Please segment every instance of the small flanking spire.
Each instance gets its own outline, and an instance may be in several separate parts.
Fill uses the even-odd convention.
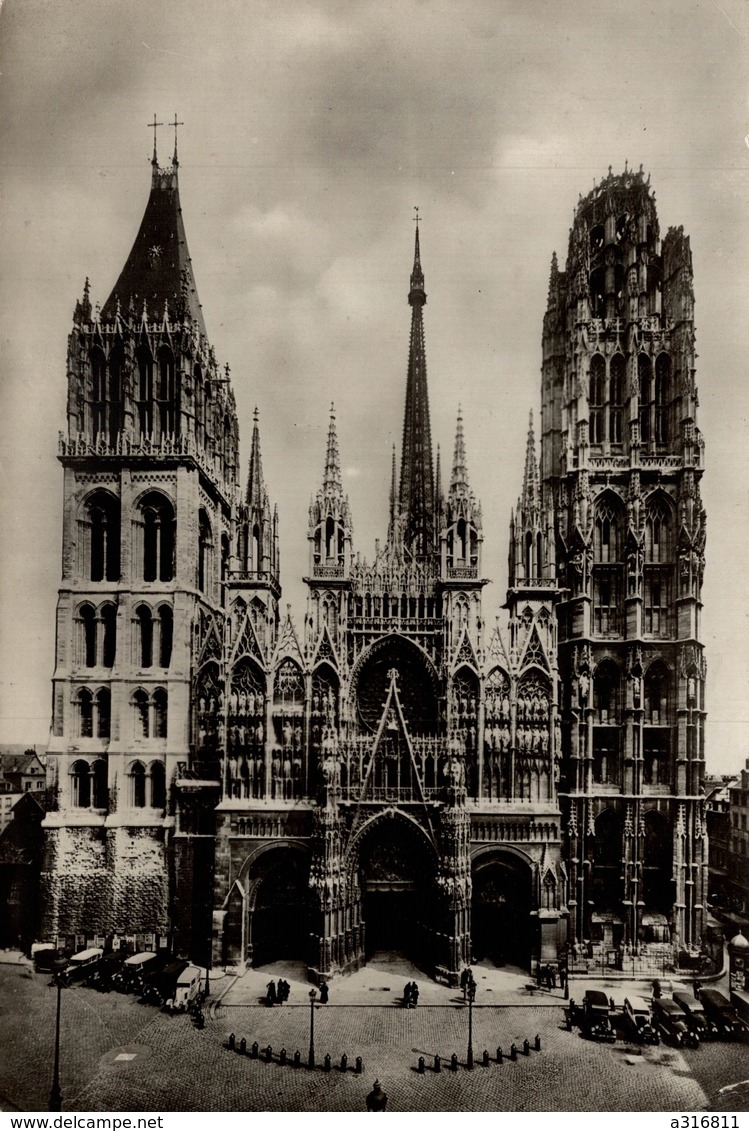
[[[463,424],[462,410],[459,406],[457,420],[455,446],[450,488],[451,494],[467,494],[469,490]]]
[[[540,505],[539,467],[536,459],[535,440],[533,426],[533,413],[531,409],[529,417],[529,425],[527,441],[522,498],[522,508],[527,516]]]
[[[342,493],[341,472],[335,413],[335,405],[331,403],[325,466],[323,480],[323,493],[328,496]]]
[[[264,481],[260,447],[259,426],[259,416],[257,407],[254,409],[254,420],[248,478],[246,500],[250,507],[262,509],[267,503],[267,493]]]

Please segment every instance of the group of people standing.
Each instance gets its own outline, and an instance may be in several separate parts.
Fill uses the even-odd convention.
[[[267,986],[267,996],[266,1000],[269,1007],[277,1004],[284,1004],[288,999],[291,989],[290,985],[286,980],[279,978],[277,985],[274,981],[270,981]]]
[[[416,1008],[419,996],[419,990],[417,982],[413,981],[405,984],[403,995],[403,1004],[405,1008]]]

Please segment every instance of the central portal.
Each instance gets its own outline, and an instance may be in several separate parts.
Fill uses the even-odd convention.
[[[434,883],[437,863],[435,854],[425,834],[407,818],[388,816],[374,822],[363,836],[359,849],[359,868],[365,928],[365,948],[367,959],[380,950],[400,954],[427,971],[435,963],[435,900]]]

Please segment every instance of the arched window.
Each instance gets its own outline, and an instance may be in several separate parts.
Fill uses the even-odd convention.
[[[157,353],[158,376],[157,381],[157,401],[160,433],[162,437],[173,437],[178,431],[174,356],[168,346],[161,346]]]
[[[168,702],[168,698],[166,690],[162,688],[158,688],[154,691],[153,698],[153,735],[157,738],[165,738],[167,734]]]
[[[170,667],[173,642],[173,612],[171,606],[165,605],[161,605],[158,610],[159,616],[159,628],[160,632],[159,643],[159,667],[166,669]]]
[[[91,399],[90,403],[91,423],[91,431],[94,441],[106,438],[107,424],[107,385],[106,362],[104,354],[100,348],[96,347],[89,353],[89,358],[91,370]]]
[[[150,730],[149,711],[149,698],[147,693],[142,689],[138,689],[133,693],[132,700],[135,712],[135,731],[136,737],[149,737]]]
[[[528,580],[533,577],[533,541],[531,532],[527,531],[525,537],[525,550],[524,557],[525,579]]]
[[[537,532],[536,537],[536,578],[542,578],[544,573],[543,548],[543,541],[541,532]]]
[[[648,670],[645,676],[645,724],[662,726],[669,724],[670,720],[669,690],[670,686],[670,675],[665,665],[659,662],[654,662]]]
[[[165,769],[163,764],[158,762],[153,762],[150,770],[151,786],[151,807],[155,809],[164,809],[166,806],[166,792]]]
[[[201,508],[199,514],[198,579],[198,587],[201,592],[210,592],[212,588],[212,534],[210,522],[206,512]]]
[[[137,378],[137,395],[136,400],[137,422],[140,439],[151,438],[153,431],[153,358],[148,345],[144,343],[136,350]]]
[[[656,359],[654,439],[657,444],[667,444],[670,438],[669,433],[669,419],[671,392],[671,361],[669,355],[661,352]]]
[[[83,573],[88,575],[93,582],[120,580],[120,508],[118,500],[104,491],[97,491],[86,500],[82,509],[80,521],[82,528],[82,542],[84,549]]]
[[[590,443],[596,445],[602,443],[604,436],[603,422],[604,418],[605,388],[605,361],[602,355],[596,354],[591,358],[589,384],[589,435]]]
[[[174,571],[174,551],[175,529],[174,511],[170,502],[158,492],[151,492],[143,498],[140,504],[143,528],[143,577],[145,581],[169,581],[173,579]]]
[[[619,671],[614,663],[604,660],[595,670],[593,682],[594,721],[599,724],[607,725],[619,723],[619,709],[618,709],[620,681]]]
[[[94,608],[90,605],[86,604],[79,609],[79,615],[82,628],[82,656],[84,667],[96,667],[97,652],[96,645],[96,616]]]
[[[90,808],[91,802],[91,792],[90,769],[88,762],[84,760],[78,760],[72,765],[70,774],[71,778],[71,797],[73,808]]]
[[[612,358],[610,364],[609,391],[609,441],[613,444],[618,444],[622,442],[622,413],[625,374],[625,358],[620,354],[615,354]]]
[[[260,526],[256,523],[252,529],[252,537],[251,541],[252,557],[251,569],[257,572],[261,572],[263,563],[262,542],[262,538]]]
[[[206,379],[203,389],[203,434],[206,451],[212,452],[213,425],[213,412],[211,388],[210,381]]]
[[[595,318],[601,318],[605,316],[605,269],[602,267],[598,267],[590,273],[590,297],[591,315]]]
[[[111,730],[111,694],[109,688],[102,688],[97,692],[95,701],[97,722],[97,737],[109,739]]]
[[[467,529],[465,519],[461,517],[458,522],[456,530],[457,538],[457,552],[461,563],[465,563],[467,543]]]
[[[114,666],[116,654],[116,628],[117,610],[115,604],[107,603],[102,606],[100,611],[102,627],[102,649],[101,662],[104,667],[109,668]]]
[[[221,536],[221,554],[220,571],[222,587],[221,594],[221,598],[222,604],[225,604],[226,595],[225,591],[224,584],[228,577],[229,570],[230,550],[230,541],[228,535],[224,532]]]
[[[135,762],[130,769],[130,799],[131,807],[136,808],[144,808],[146,805],[146,772],[143,764],[139,762]]]
[[[603,249],[605,241],[605,230],[603,225],[598,224],[591,228],[589,237],[591,254],[595,255]]]
[[[595,562],[600,563],[614,563],[620,560],[619,534],[621,526],[619,508],[605,501],[597,507],[594,532],[594,542]]]
[[[651,564],[669,563],[672,559],[670,509],[660,498],[655,500],[648,508],[645,525],[645,562]]]
[[[152,667],[153,659],[153,622],[151,609],[145,605],[139,605],[135,611],[137,626],[137,648],[139,667],[144,668]]]
[[[652,433],[651,423],[652,409],[652,361],[646,354],[640,353],[638,357],[639,407],[640,439],[645,445],[651,441]]]
[[[93,737],[93,695],[88,689],[83,688],[78,691],[77,700],[78,728],[78,735],[83,738],[88,738]]]
[[[108,772],[106,762],[102,759],[98,759],[93,763],[92,772],[92,805],[94,809],[107,809],[108,805]]]

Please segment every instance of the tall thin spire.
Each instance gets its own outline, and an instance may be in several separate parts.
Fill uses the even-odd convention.
[[[526,515],[530,514],[540,504],[539,470],[536,458],[535,440],[533,426],[533,410],[530,411],[522,496],[522,506]]]
[[[257,406],[254,411],[254,419],[248,477],[246,500],[251,507],[262,508],[267,502],[267,493],[264,481],[260,448],[259,425],[258,421],[259,417]]]
[[[417,214],[413,270],[411,274],[408,301],[412,309],[412,314],[403,437],[400,488],[400,509],[404,519],[404,546],[415,559],[424,561],[432,553],[434,536],[434,485],[425,347],[422,310],[426,302],[423,273],[421,268],[419,230]]]
[[[331,403],[325,466],[323,480],[323,490],[326,495],[338,494],[342,492],[341,472],[335,413],[335,405]]]
[[[462,410],[459,406],[458,412],[454,453],[450,487],[450,493],[463,494],[469,491],[463,424]]]
[[[396,477],[396,447],[393,443],[392,454],[391,481],[389,499],[389,538],[391,538],[394,532],[396,517],[397,498]]]

